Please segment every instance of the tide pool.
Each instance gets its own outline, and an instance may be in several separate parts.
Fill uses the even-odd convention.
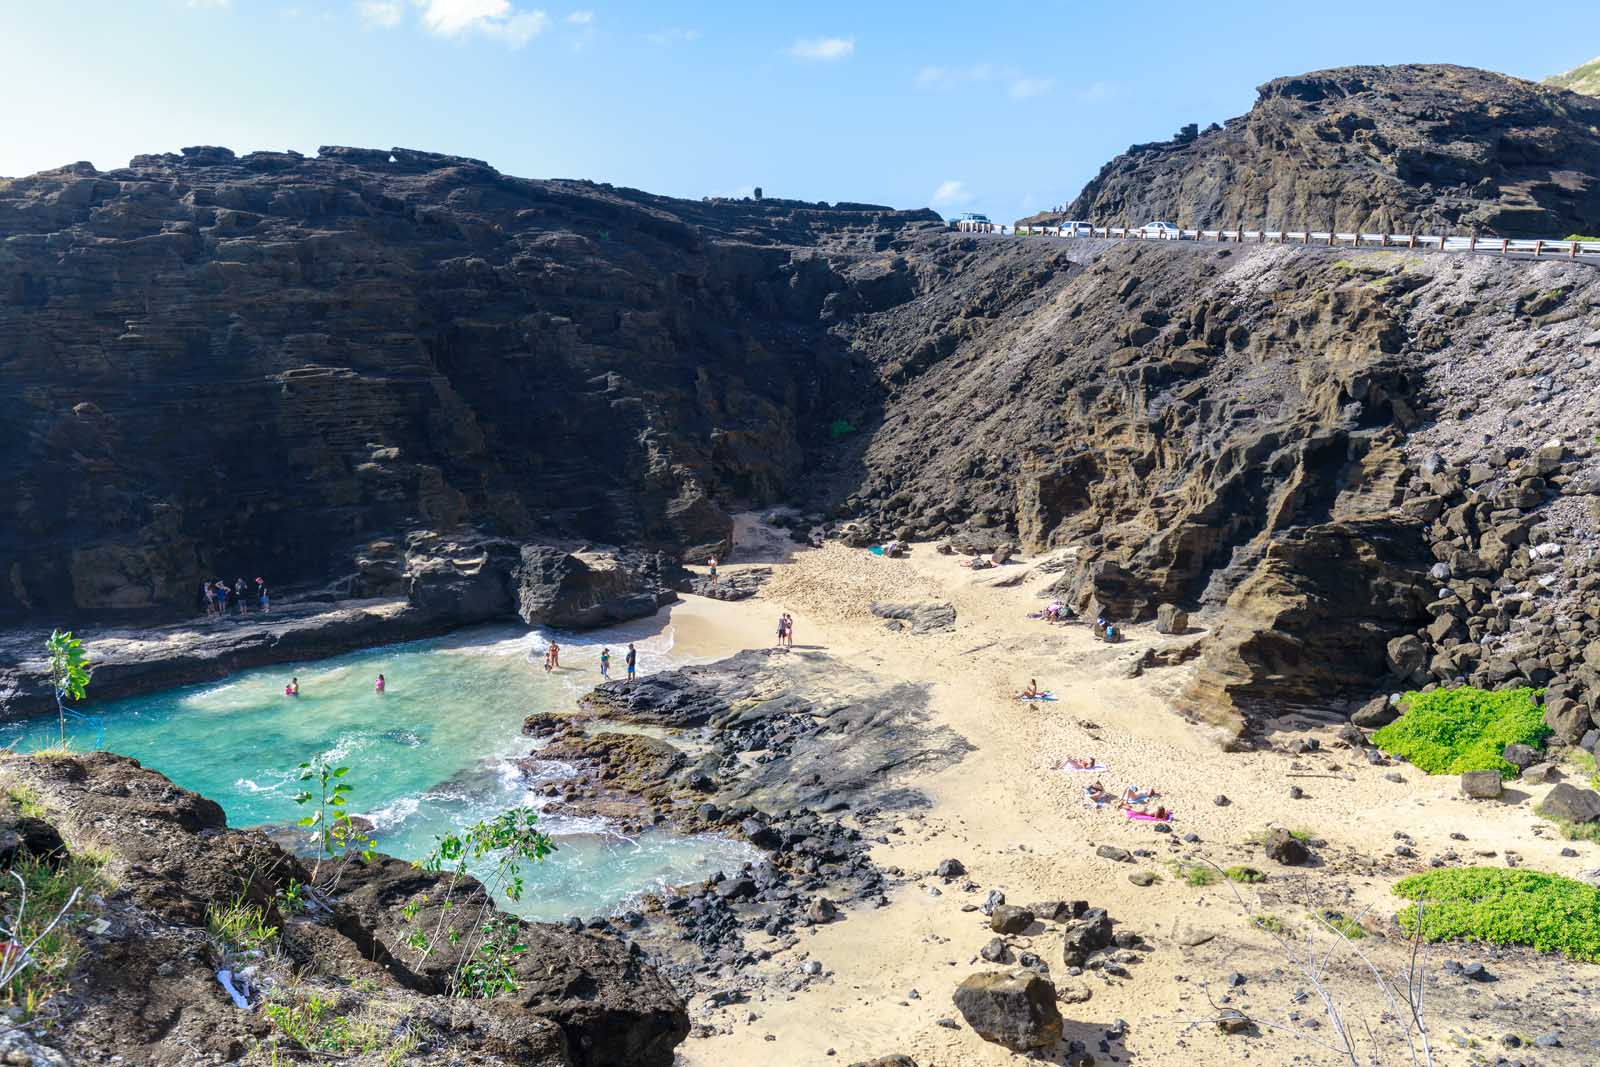
[[[299,763],[319,760],[348,768],[349,810],[372,821],[378,850],[411,860],[427,856],[437,835],[520,806],[541,807],[536,788],[571,772],[561,764],[547,764],[530,779],[509,761],[529,754],[534,744],[519,732],[528,713],[572,711],[579,696],[598,682],[599,650],[608,645],[619,674],[627,642],[636,642],[642,673],[679,665],[671,654],[671,629],[649,621],[582,637],[557,634],[564,669],[547,674],[542,668],[545,634],[495,628],[368,650],[326,660],[247,670],[224,681],[82,707],[91,720],[68,720],[69,737],[77,750],[99,747],[127,755],[221,804],[233,826],[284,826],[309,812],[294,803]],[[603,821],[553,816],[540,822],[560,846],[548,860],[524,870],[527,889],[517,911],[535,919],[556,919],[612,912],[643,891],[702,879],[719,869],[731,872],[757,855],[743,843],[712,836],[684,837],[654,830],[630,839],[613,832]],[[53,718],[0,725],[0,742],[24,751],[56,744],[59,728]],[[283,686],[297,676],[300,696],[286,697]],[[379,672],[387,678],[384,694],[373,690]]]

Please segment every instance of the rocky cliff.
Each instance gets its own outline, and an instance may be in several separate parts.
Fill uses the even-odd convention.
[[[937,224],[933,213],[778,201],[678,201],[588,183],[511,179],[479,161],[404,150],[323,149],[319,157],[195,147],[102,173],[84,163],[0,184],[0,556],[7,560],[0,615],[143,613],[192,608],[201,578],[267,575],[280,588],[356,574],[360,558],[399,557],[408,534],[470,528],[523,542],[565,537],[689,555],[706,554],[729,536],[724,500],[775,501],[793,492],[814,446],[838,417],[862,421],[874,402],[874,380],[863,360],[824,332],[829,317],[894,297],[895,275],[844,278],[822,252],[870,253],[906,227]]]
[[[1395,233],[1442,232],[1559,238],[1575,232],[1593,233],[1600,217],[1600,100],[1490,72],[1440,64],[1341,68],[1273,80],[1260,87],[1258,101],[1248,114],[1202,131],[1191,129],[1170,141],[1136,145],[1104,166],[1067,210],[1068,217],[1129,226],[1164,218],[1186,227],[1309,228]]]
[[[1180,701],[1190,713],[1238,729],[1248,718],[1295,704],[1322,706],[1382,687],[1470,678],[1489,684],[1545,679],[1575,663],[1587,637],[1578,609],[1595,543],[1595,449],[1576,428],[1592,424],[1597,410],[1584,383],[1592,372],[1600,281],[1588,266],[1461,257],[1151,243],[965,240],[914,257],[931,283],[911,302],[853,325],[865,350],[887,335],[903,338],[882,355],[886,418],[862,449],[862,481],[845,503],[863,537],[946,537],[978,548],[1017,539],[1028,549],[1073,548],[1057,592],[1082,610],[1148,620],[1163,601],[1217,613],[1196,678]],[[1386,646],[1405,633],[1451,655],[1393,668]],[[1484,563],[1474,556],[1482,532],[1500,524],[1508,540]],[[1469,602],[1485,610],[1492,598],[1498,631],[1467,625]],[[1426,629],[1440,613],[1461,615],[1460,628],[1430,639]],[[1567,546],[1556,563],[1529,558],[1530,548],[1549,541]],[[1459,537],[1438,524],[1444,506],[1464,510]],[[1555,437],[1560,461],[1532,460]],[[1491,467],[1466,475],[1492,443]]]

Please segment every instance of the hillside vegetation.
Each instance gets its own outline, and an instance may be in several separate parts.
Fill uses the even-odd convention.
[[[1600,97],[1600,56],[1588,62],[1561,74],[1554,75],[1544,80],[1544,84],[1592,96]]]

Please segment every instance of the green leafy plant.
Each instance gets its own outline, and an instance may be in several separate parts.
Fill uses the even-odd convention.
[[[24,817],[33,818],[43,818],[48,814],[36,791],[25,785],[10,786],[6,791],[6,796],[17,805],[18,814]]]
[[[1406,713],[1374,734],[1372,741],[1386,752],[1401,756],[1428,774],[1457,774],[1475,770],[1496,770],[1505,778],[1514,777],[1518,770],[1500,756],[1505,747],[1516,742],[1539,748],[1551,731],[1543,722],[1543,711],[1536,699],[1541,690],[1526,688],[1490,692],[1472,687],[1406,693],[1402,700]]]
[[[1543,952],[1558,952],[1572,959],[1600,963],[1600,891],[1582,882],[1547,873],[1518,868],[1473,867],[1434,870],[1403,879],[1392,888],[1399,897],[1422,902],[1420,929],[1424,939],[1434,942],[1458,939],[1488,943],[1526,945]],[[1403,931],[1413,935],[1419,927],[1417,903],[1403,908],[1398,917]]]
[[[1286,925],[1280,917],[1270,914],[1264,914],[1255,917],[1255,924],[1262,929],[1270,933],[1281,935],[1286,929]]]
[[[211,937],[228,953],[241,953],[259,950],[271,944],[278,934],[277,928],[266,923],[263,910],[240,897],[227,904],[210,903],[207,910],[207,930]]]
[[[353,788],[342,780],[350,772],[346,766],[333,767],[323,760],[299,764],[298,781],[314,783],[312,788],[300,790],[293,798],[296,804],[310,807],[310,813],[298,820],[298,825],[311,831],[311,842],[317,846],[318,854],[312,873],[312,885],[318,884],[323,862],[336,859],[345,860],[354,855],[370,860],[376,845],[372,838],[354,824],[348,810],[347,799]],[[338,881],[336,872],[332,882]]]
[[[829,434],[830,438],[836,441],[846,436],[855,432],[855,427],[846,419],[840,418],[833,421],[829,427]]]
[[[1259,870],[1249,866],[1237,865],[1226,868],[1223,872],[1224,876],[1234,882],[1249,884],[1257,883],[1265,880],[1265,874]]]
[[[61,746],[66,746],[65,722],[67,701],[79,702],[85,698],[92,671],[81,641],[75,638],[72,632],[53,631],[46,643],[47,672],[58,709]]]
[[[520,922],[494,913],[494,898],[502,892],[509,901],[521,901],[525,888],[523,864],[542,861],[557,849],[554,840],[537,828],[537,811],[522,807],[436,839],[435,847],[420,865],[426,870],[450,873],[431,930],[414,926],[405,942],[425,960],[443,944],[464,947],[450,985],[455,996],[482,997],[515,990],[515,960],[527,947],[520,942]],[[476,913],[456,921],[455,893],[461,880],[471,874],[485,887]],[[428,896],[416,896],[401,908],[407,921],[415,923],[422,909],[433,902]]]
[[[302,914],[308,909],[308,887],[296,879],[290,879],[288,883],[278,894],[281,909],[291,914]]]

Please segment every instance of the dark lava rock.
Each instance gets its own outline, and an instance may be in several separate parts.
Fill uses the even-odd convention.
[[[1460,777],[1460,786],[1463,794],[1476,799],[1498,799],[1503,793],[1503,784],[1499,771],[1489,770],[1464,772]]]
[[[857,1061],[848,1067],[918,1067],[918,1063],[910,1057],[902,1054],[895,1054],[868,1061]]]
[[[987,962],[996,963],[1009,963],[1010,953],[1007,943],[1000,937],[993,937],[979,951],[979,956]]]
[[[970,976],[959,985],[953,997],[956,1006],[969,1026],[983,1038],[1018,1052],[1052,1048],[1061,1041],[1063,1021],[1056,1003],[1055,987],[1049,981],[1034,973],[981,972]]]
[[[1502,753],[1502,758],[1519,769],[1524,769],[1539,762],[1542,757],[1539,751],[1528,745],[1520,743],[1513,743],[1506,746]]]
[[[1097,856],[1118,862],[1130,862],[1132,858],[1131,854],[1126,850],[1116,846],[1106,845],[1097,846],[1096,852]]]
[[[1112,945],[1113,929],[1111,920],[1103,909],[1088,909],[1083,916],[1068,923],[1063,932],[1063,962],[1069,967],[1083,967],[1093,953]]]
[[[1026,909],[1018,906],[1001,904],[995,907],[990,914],[990,927],[995,933],[1012,935],[1023,933],[1035,920],[1034,914]]]
[[[1269,201],[1283,225],[1404,233],[1439,233],[1458,227],[1518,237],[1587,232],[1581,224],[1600,216],[1600,190],[1589,189],[1580,199],[1529,204],[1521,199],[1529,185],[1556,186],[1564,166],[1589,174],[1600,170],[1600,103],[1496,73],[1446,64],[1343,67],[1275,79],[1260,86],[1254,108],[1244,117],[1166,142],[1136,145],[1106,165],[1067,209],[1067,218],[1185,219],[1185,225],[1215,227],[1258,218]],[[1510,131],[1539,130],[1544,149]],[[1457,147],[1449,160],[1437,159],[1434,147],[1447,142]]]
[[[874,602],[870,609],[873,615],[884,619],[899,620],[909,623],[911,634],[923,634],[949,630],[954,628],[956,613],[953,605],[946,603],[908,603]]]
[[[1600,819],[1600,794],[1593,790],[1579,788],[1564,782],[1555,786],[1546,796],[1539,808],[1541,813],[1560,818],[1573,823],[1588,823]]]
[[[1351,721],[1354,725],[1366,729],[1376,729],[1389,724],[1399,717],[1399,709],[1391,704],[1387,696],[1377,696],[1368,701],[1352,714]]]
[[[546,546],[532,545],[522,547],[520,564],[514,575],[517,592],[517,613],[526,624],[564,629],[589,629],[652,615],[665,603],[677,598],[675,593],[650,584],[614,554],[590,552],[570,553]]]
[[[948,880],[963,876],[968,872],[959,859],[949,858],[940,862],[934,871],[937,876]]]
[[[1310,853],[1306,845],[1283,828],[1274,828],[1268,832],[1264,845],[1264,854],[1278,863],[1290,866],[1301,866],[1310,860]]]

